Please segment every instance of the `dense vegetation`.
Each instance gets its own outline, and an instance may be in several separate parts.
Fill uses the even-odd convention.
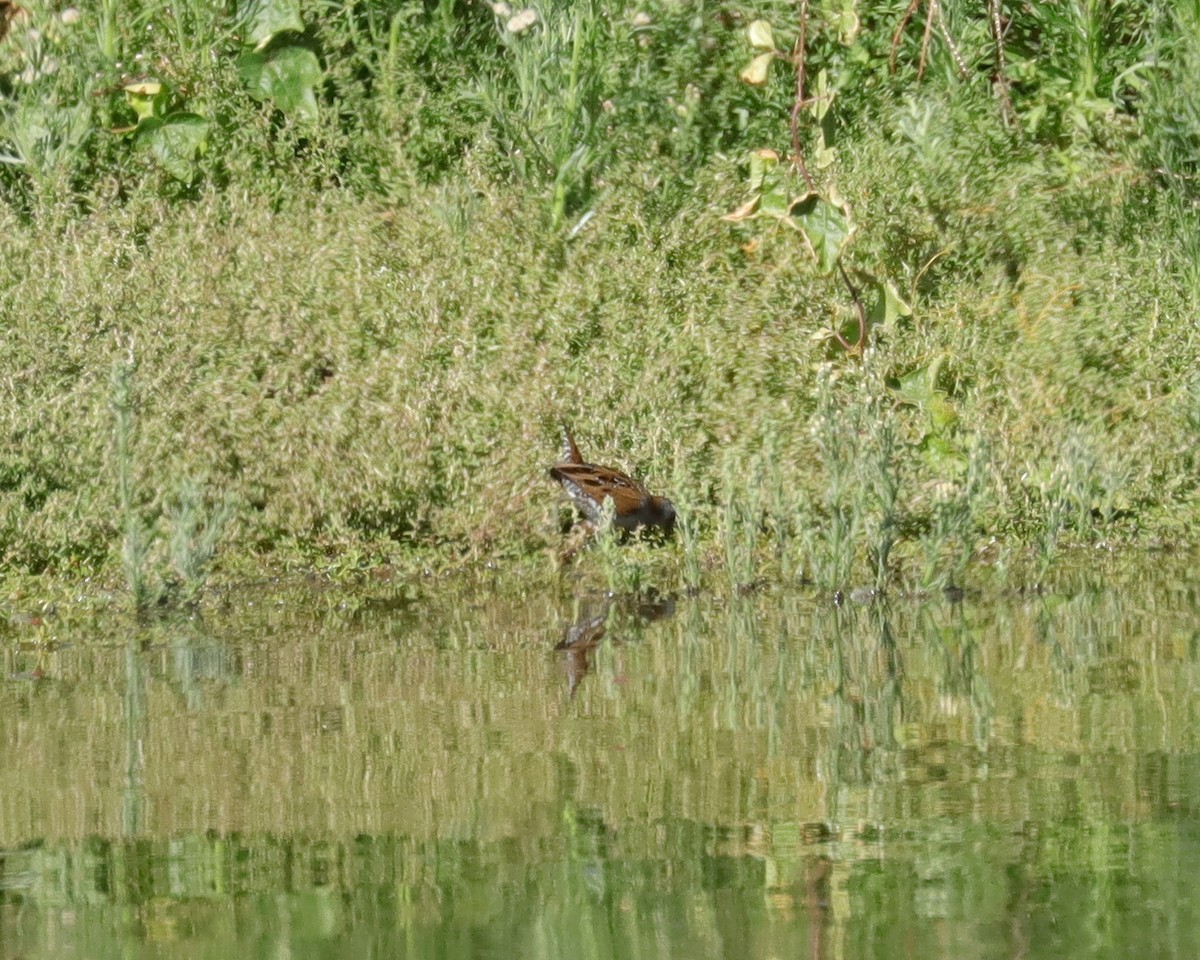
[[[525,9],[462,0],[325,3],[316,0],[96,3],[70,8],[0,2],[0,97],[0,561],[8,577],[123,575],[139,601],[197,592],[213,561],[228,572],[298,567],[339,571],[552,561],[568,511],[544,471],[558,454],[557,419],[569,420],[587,456],[624,467],[676,501],[682,522],[675,547],[602,545],[575,561],[621,586],[696,584],[712,570],[741,587],[762,577],[807,578],[830,590],[867,582],[930,587],[963,582],[983,559],[1040,580],[1063,543],[1187,544],[1200,526],[1196,437],[1200,422],[1200,187],[1200,3],[1171,0],[829,0],[741,2],[542,0]]]

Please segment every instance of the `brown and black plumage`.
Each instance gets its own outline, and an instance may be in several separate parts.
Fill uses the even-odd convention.
[[[631,531],[644,527],[661,529],[669,534],[673,531],[676,515],[674,506],[669,499],[651,494],[642,483],[613,468],[585,462],[568,428],[562,424],[563,444],[562,461],[550,469],[550,476],[559,482],[589,523],[596,525],[602,520],[605,501],[612,501],[613,525]]]

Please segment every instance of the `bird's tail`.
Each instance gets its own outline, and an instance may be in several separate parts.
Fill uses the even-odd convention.
[[[562,460],[565,462],[581,464],[584,463],[583,459],[575,442],[565,422],[560,421],[560,425],[562,434]]]

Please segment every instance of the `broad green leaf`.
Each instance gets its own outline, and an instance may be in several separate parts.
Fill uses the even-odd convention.
[[[171,176],[182,182],[190,184],[196,176],[196,157],[205,150],[210,122],[198,115],[189,113],[176,113],[164,119],[151,117],[139,124],[136,133],[136,142],[147,149]]]
[[[772,149],[763,148],[752,151],[749,156],[750,174],[749,180],[751,188],[757,190],[762,189],[767,179],[778,167],[780,160],[778,153]]]
[[[165,85],[155,80],[128,84],[123,87],[128,102],[136,114],[140,122],[151,117],[162,116],[166,106],[167,94]]]
[[[860,19],[855,9],[857,0],[835,0],[829,7],[826,13],[830,23],[838,35],[839,42],[848,47],[855,42],[860,28]]]
[[[892,382],[891,390],[899,399],[920,408],[929,416],[933,429],[939,433],[948,429],[956,422],[958,415],[951,401],[948,388],[953,384],[953,377],[948,366],[948,356],[942,352],[928,362],[913,369]]]
[[[779,179],[776,172],[780,162],[779,156],[774,150],[762,148],[752,151],[749,155],[749,186],[752,193],[749,199],[732,212],[721,217],[726,221],[739,222],[755,218],[762,212],[778,214],[774,209],[778,204]],[[773,210],[763,210],[769,206]]]
[[[872,326],[881,326],[890,332],[894,331],[897,321],[902,318],[911,316],[911,308],[901,297],[891,282],[871,276],[868,281],[875,294],[870,309],[869,319]]]
[[[271,100],[284,114],[309,121],[315,121],[319,115],[314,88],[324,77],[315,53],[303,47],[291,46],[265,53],[248,53],[238,60],[238,69],[252,96],[262,100]]]
[[[239,0],[237,8],[237,18],[243,25],[245,33],[244,42],[260,51],[278,34],[289,31],[298,33],[304,31],[304,24],[300,14],[299,0]]]
[[[760,212],[764,215],[780,220],[786,220],[789,216],[794,199],[783,182],[776,182],[768,189],[763,191],[760,198]]]
[[[808,240],[823,271],[827,273],[832,272],[838,258],[855,229],[848,206],[833,196],[828,199],[814,193],[793,200],[790,206],[788,221],[802,231]]]
[[[811,104],[809,108],[818,121],[823,120],[831,108],[836,92],[829,84],[827,71],[823,68],[818,71],[812,97]]]
[[[776,50],[772,26],[768,21],[759,19],[752,22],[748,28],[748,36],[751,47],[756,49],[770,51]]]
[[[774,53],[763,53],[755,57],[739,74],[740,79],[747,84],[760,86],[766,83],[771,62],[774,57]]]

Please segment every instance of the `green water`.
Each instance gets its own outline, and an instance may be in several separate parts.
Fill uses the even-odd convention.
[[[1200,594],[1187,569],[1158,570],[1118,581],[1083,579],[1051,595],[841,607],[801,592],[643,604],[549,591],[521,597],[485,590],[413,603],[303,589],[246,592],[195,621],[149,625],[13,620],[0,630],[0,958],[257,957],[1195,957],[1200,939]]]

